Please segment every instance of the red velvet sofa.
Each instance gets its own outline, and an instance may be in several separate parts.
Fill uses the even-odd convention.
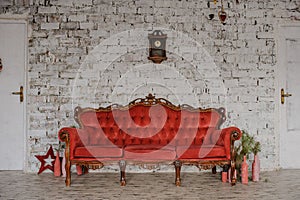
[[[88,168],[97,169],[102,167],[106,164],[118,163],[120,167],[121,177],[120,181],[121,185],[126,185],[125,174],[125,170],[126,164],[136,164],[155,163],[174,164],[176,173],[175,184],[180,186],[180,172],[182,164],[195,165],[201,169],[207,169],[212,168],[215,170],[217,165],[222,166],[231,166],[232,173],[235,169],[234,152],[234,142],[240,138],[242,133],[237,127],[231,127],[220,129],[221,124],[225,121],[225,108],[216,109],[212,108],[207,109],[195,108],[187,105],[175,106],[167,100],[162,98],[156,98],[150,94],[145,98],[140,98],[130,102],[127,106],[112,105],[105,108],[101,107],[97,109],[76,107],[75,112],[75,119],[81,128],[64,127],[59,132],[59,139],[66,143],[66,184],[68,187],[71,183],[71,165],[78,165]],[[235,178],[231,176],[232,184],[236,182]]]

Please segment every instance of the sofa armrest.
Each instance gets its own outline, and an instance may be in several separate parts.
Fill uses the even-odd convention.
[[[227,159],[232,159],[234,156],[234,143],[235,141],[240,139],[242,135],[242,133],[240,129],[236,127],[230,127],[222,129],[221,136],[220,136],[222,139],[224,143],[225,150]]]
[[[84,146],[84,143],[82,142],[86,142],[88,134],[86,134],[86,130],[77,128],[65,127],[61,129],[60,130],[58,134],[60,140],[66,144],[66,157],[68,157],[71,159],[75,158],[74,157],[74,154],[75,148],[80,146]]]

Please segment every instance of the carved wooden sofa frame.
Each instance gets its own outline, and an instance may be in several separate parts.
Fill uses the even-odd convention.
[[[66,164],[66,186],[70,186],[71,182],[71,165],[79,165],[87,169],[101,169],[104,165],[109,165],[118,163],[120,168],[120,183],[123,187],[126,184],[125,173],[126,164],[138,164],[145,163],[151,164],[155,163],[172,164],[175,166],[175,185],[180,186],[181,182],[180,173],[182,165],[194,165],[201,169],[212,169],[213,173],[216,173],[216,166],[220,166],[226,168],[230,167],[231,171],[231,184],[235,185],[237,179],[233,176],[235,169],[234,142],[240,139],[242,132],[236,127],[232,127],[220,129],[221,124],[225,121],[225,109],[221,108],[217,109],[213,108],[206,109],[196,108],[186,105],[174,105],[166,99],[156,97],[150,94],[144,98],[139,98],[131,102],[127,106],[122,106],[114,104],[105,108],[101,107],[97,109],[89,108],[84,108],[76,107],[74,117],[80,128],[63,127],[58,134],[61,141],[65,142],[66,146],[65,152]],[[175,153],[175,157],[168,158],[168,153],[161,159],[156,160],[155,157],[148,160],[131,159],[125,156],[130,152],[125,149],[128,145],[126,142],[135,140],[134,136],[128,136],[125,132],[120,129],[116,129],[115,119],[113,119],[114,124],[113,127],[116,131],[111,134],[114,135],[117,130],[117,136],[110,137],[110,133],[103,131],[110,142],[122,151],[119,157],[109,156],[97,158],[97,154],[102,154],[106,150],[98,151],[94,154],[85,150],[85,154],[92,157],[85,158],[85,155],[81,157],[75,157],[77,149],[87,148],[82,140],[85,140],[85,136],[88,129],[93,129],[93,123],[102,123],[101,119],[106,120],[108,124],[111,119],[107,119],[113,111],[133,111],[137,110],[139,121],[145,117],[143,112],[140,113],[139,109],[144,109],[148,110],[155,105],[161,105],[168,113],[184,112],[188,115],[204,115],[206,117],[204,120],[211,120],[204,123],[215,123],[213,128],[209,127],[201,132],[199,127],[194,140],[202,140],[200,146],[204,145],[207,135],[210,134],[211,141],[216,131],[220,137],[215,139],[215,145],[219,142],[224,145],[223,151],[227,154],[210,158],[202,157],[189,158],[190,155],[188,151],[194,152],[191,145],[187,150],[179,155]],[[177,140],[174,135],[169,137],[174,140],[166,144],[173,143],[177,152],[178,144],[186,138],[177,138]],[[177,126],[177,133],[181,128],[170,120],[168,115],[165,124],[171,124],[167,131],[173,126]],[[158,135],[163,133],[159,132],[152,137],[155,142],[155,137],[159,137],[160,142],[165,142]],[[107,127],[103,128],[99,125],[97,132],[89,133],[90,135],[94,134],[98,134],[100,128],[107,130]],[[190,119],[181,119],[181,123],[189,123]],[[95,114],[95,120],[84,115]],[[124,142],[124,144],[118,144],[119,140]],[[90,148],[97,148],[97,144],[93,146]],[[123,137],[122,141],[116,137]],[[199,121],[203,120],[200,116],[198,119]],[[112,148],[113,151],[120,152],[117,150]],[[185,136],[188,134],[183,131]],[[207,133],[212,129],[211,133]],[[81,137],[77,138],[79,134]],[[213,151],[214,147],[210,150]],[[132,120],[137,123],[137,121]]]

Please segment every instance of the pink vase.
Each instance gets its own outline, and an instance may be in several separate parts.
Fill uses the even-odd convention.
[[[259,181],[260,167],[260,162],[257,154],[256,156],[255,154],[254,159],[254,160],[252,164],[252,181],[256,182]]]
[[[56,157],[54,165],[54,176],[61,176],[61,165],[59,153],[57,150]]]
[[[248,165],[246,160],[246,156],[244,156],[244,158],[241,168],[241,173],[242,183],[244,184],[248,184]]]
[[[63,157],[61,165],[62,170],[61,168],[62,173],[62,177],[66,177],[66,173],[65,164],[66,160],[65,157],[65,153],[63,152],[62,158]]]
[[[223,171],[222,174],[222,182],[227,182],[227,180],[228,172]]]

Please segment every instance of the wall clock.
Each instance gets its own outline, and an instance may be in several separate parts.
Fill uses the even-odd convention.
[[[153,33],[149,34],[148,33],[149,45],[150,45],[149,50],[149,55],[148,59],[153,61],[154,63],[159,64],[164,60],[166,60],[167,59],[166,54],[166,44],[167,34],[163,34],[162,31],[158,30],[155,30]]]

